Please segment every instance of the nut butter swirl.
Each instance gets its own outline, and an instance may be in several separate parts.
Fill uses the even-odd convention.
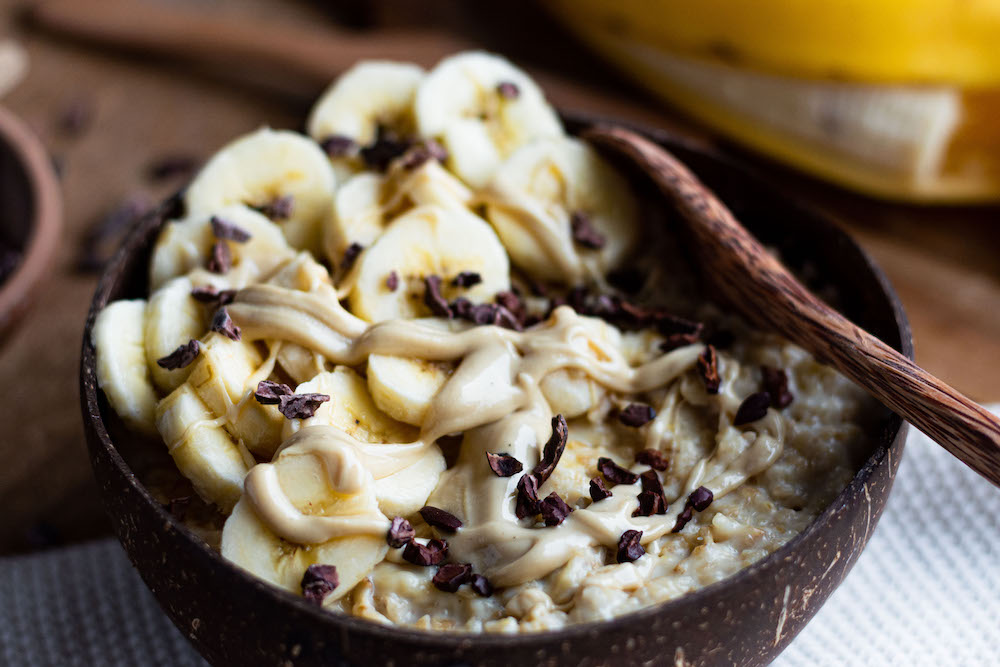
[[[485,463],[485,452],[508,453],[523,462],[527,471],[538,461],[540,447],[549,437],[552,412],[538,385],[546,375],[560,369],[578,369],[613,392],[635,394],[673,385],[696,364],[702,345],[686,345],[633,368],[603,332],[608,325],[598,319],[582,316],[567,306],[558,307],[548,321],[521,332],[493,326],[443,328],[416,320],[391,320],[369,325],[342,308],[333,292],[307,292],[257,284],[240,291],[228,310],[247,338],[293,342],[314,351],[339,364],[362,365],[370,354],[395,355],[427,360],[456,362],[457,368],[433,400],[414,443],[365,444],[331,427],[305,427],[283,444],[278,456],[289,450],[314,453],[322,461],[333,489],[347,493],[369,480],[383,478],[415,462],[439,437],[464,432],[459,462],[444,474],[429,502],[463,518],[465,526],[449,539],[450,553],[460,562],[469,562],[498,586],[507,587],[539,579],[566,563],[580,549],[601,545],[613,549],[624,530],[641,530],[644,545],[670,532],[683,506],[673,497],[668,515],[633,517],[640,484],[616,486],[614,496],[571,513],[559,527],[530,528],[513,513],[518,477],[496,477]],[[741,399],[729,392],[725,378],[739,371],[735,362],[722,360],[723,388],[716,398],[719,416],[716,451],[695,466],[678,498],[703,485],[720,498],[774,462],[782,451],[784,419],[772,410],[748,430],[733,427],[732,419]],[[275,533],[297,543],[316,543],[352,534],[375,534],[386,531],[385,518],[307,516],[297,511],[282,491],[270,464],[259,464],[249,473],[244,487],[258,514]],[[667,402],[679,400],[676,391],[667,391]]]

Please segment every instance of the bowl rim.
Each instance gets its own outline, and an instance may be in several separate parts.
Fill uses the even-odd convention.
[[[34,206],[32,212],[31,229],[20,261],[17,267],[0,288],[0,330],[4,329],[20,316],[27,307],[30,298],[46,277],[46,271],[58,246],[62,224],[62,204],[58,182],[52,162],[46,150],[27,124],[7,108],[0,106],[0,137],[18,157],[28,181]]]
[[[876,446],[841,492],[805,528],[776,550],[723,579],[670,600],[638,609],[604,620],[570,624],[560,629],[513,634],[453,631],[430,631],[403,626],[385,625],[359,617],[325,611],[301,597],[264,581],[229,561],[198,537],[156,500],[127,464],[111,439],[101,413],[96,382],[87,382],[88,373],[96,378],[86,364],[94,361],[94,350],[90,342],[90,334],[96,314],[107,304],[112,287],[132,254],[140,249],[165,221],[163,212],[172,209],[181,196],[179,192],[149,213],[132,229],[102,275],[94,294],[84,333],[81,360],[81,394],[87,426],[93,429],[105,452],[128,482],[153,508],[159,520],[185,537],[201,557],[225,568],[244,585],[252,587],[305,615],[343,631],[363,633],[379,640],[403,640],[415,646],[446,650],[460,650],[472,647],[502,650],[511,646],[528,647],[557,640],[571,641],[575,638],[597,635],[613,625],[644,624],[647,619],[674,606],[699,604],[726,587],[736,587],[770,569],[776,568],[844,508],[849,497],[867,493],[867,486],[875,470],[891,457],[890,447],[902,447],[901,435],[906,423],[894,412],[881,422]],[[768,192],[779,191],[774,184],[756,175],[742,162],[707,145],[665,131],[599,115],[560,111],[563,120],[574,126],[611,122],[641,132],[658,143],[698,151],[717,161]],[[900,352],[912,360],[914,351],[910,326],[898,296],[883,272],[864,249],[823,210],[805,207],[798,196],[789,193],[785,198],[789,207],[834,230],[856,250],[890,304],[892,319],[900,336]]]

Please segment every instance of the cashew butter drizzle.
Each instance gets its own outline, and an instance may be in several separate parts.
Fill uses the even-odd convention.
[[[557,369],[579,369],[611,391],[629,395],[668,386],[694,366],[702,345],[681,347],[633,368],[618,348],[603,335],[607,323],[580,315],[567,306],[558,307],[548,321],[522,332],[491,326],[468,327],[454,323],[448,328],[416,320],[391,320],[369,325],[342,308],[333,291],[308,293],[269,285],[254,285],[241,290],[228,310],[246,338],[293,342],[315,351],[335,363],[358,366],[372,353],[457,363],[457,369],[433,399],[415,443],[365,444],[332,427],[305,427],[283,444],[276,456],[310,452],[321,460],[333,488],[347,494],[366,475],[379,480],[415,462],[440,436],[465,433],[457,465],[445,472],[428,502],[461,517],[466,525],[448,540],[451,556],[461,562],[469,562],[500,588],[539,579],[566,563],[577,551],[599,545],[613,549],[624,530],[641,530],[646,544],[668,533],[682,507],[673,499],[669,515],[633,517],[640,485],[616,486],[614,496],[573,512],[559,527],[530,527],[515,517],[514,506],[518,476],[498,478],[486,463],[485,452],[511,454],[530,468],[538,461],[540,446],[549,438],[552,412],[539,387],[540,380]],[[698,464],[685,482],[684,495],[704,484],[719,498],[771,464],[781,452],[784,420],[772,410],[754,426],[758,433],[732,428],[731,421],[741,399],[726,392],[716,395],[720,424],[718,440],[738,438]],[[276,534],[301,544],[317,543],[345,535],[386,531],[386,519],[309,516],[297,511],[282,491],[272,464],[257,464],[246,478],[245,489],[258,515]]]

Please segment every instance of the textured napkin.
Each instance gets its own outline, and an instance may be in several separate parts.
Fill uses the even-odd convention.
[[[963,666],[1000,664],[1000,492],[913,429],[886,510],[868,546],[845,581],[774,665],[782,667],[817,667],[850,665]],[[206,666],[164,615],[129,564],[118,543],[106,540],[36,555],[0,559],[0,665]]]

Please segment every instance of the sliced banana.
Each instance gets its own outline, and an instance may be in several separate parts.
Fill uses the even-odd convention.
[[[640,232],[639,210],[636,200],[624,178],[602,159],[591,146],[574,138],[542,139],[520,149],[503,163],[483,195],[488,202],[487,216],[502,240],[514,263],[536,278],[573,284],[606,273],[620,264],[636,245]],[[600,248],[592,248],[574,240],[574,217],[579,224],[588,225],[604,239]]]
[[[537,138],[563,136],[563,131],[559,119],[539,88],[527,74],[503,58],[483,52],[474,51],[457,54],[442,61],[429,73],[420,85],[416,96],[415,107],[419,135],[440,140],[449,153],[448,167],[473,188],[481,188],[487,184],[502,161],[521,146]]]
[[[155,434],[155,412],[158,399],[152,383],[144,345],[144,333],[147,304],[144,299],[117,301],[107,305],[98,315],[93,326],[91,337],[96,353],[96,371],[98,383],[116,412],[129,427],[147,434]]]
[[[437,362],[378,354],[371,354],[368,359],[367,370],[368,389],[377,407],[399,421],[417,426],[421,425],[432,400],[454,371],[454,365],[444,362]]]
[[[286,440],[301,428],[318,424],[335,426],[359,441],[379,443],[406,443],[414,441],[418,432],[413,427],[396,421],[378,409],[369,394],[364,379],[348,367],[339,365],[334,371],[322,373],[296,388],[296,393],[318,393],[330,396],[330,400],[320,405],[313,417],[303,420],[295,419],[287,420],[283,435]]]
[[[335,81],[320,98],[311,111],[307,125],[308,134],[321,143],[333,137],[350,139],[358,146],[366,146],[375,142],[380,130],[388,130],[401,137],[413,137],[416,129],[413,107],[417,88],[424,77],[424,70],[415,64],[386,61],[363,61],[350,68]],[[331,158],[339,177],[361,168],[361,164],[354,154]]]
[[[584,414],[600,401],[606,393],[601,385],[591,379],[582,371],[578,369],[558,369],[545,376],[538,385],[553,414],[562,414],[568,419],[574,418]]]
[[[251,451],[268,459],[280,443],[284,420],[274,405],[260,405],[252,396],[263,360],[256,347],[247,341],[233,341],[219,333],[210,333],[203,341],[200,360],[195,364],[187,383],[205,404],[214,416],[223,418],[223,426],[233,437]]]
[[[198,174],[187,191],[185,199],[189,215],[212,215],[233,204],[264,207],[283,197],[291,197],[291,209],[287,219],[278,221],[289,244],[298,249],[308,249],[320,257],[322,229],[329,219],[336,182],[336,177],[324,153],[315,142],[300,134],[285,130],[274,130],[264,127],[232,142],[221,149]]]
[[[442,292],[447,300],[463,296],[474,302],[492,301],[497,292],[509,289],[509,265],[506,253],[495,233],[485,221],[468,211],[432,206],[421,206],[394,220],[374,245],[363,253],[358,261],[356,281],[348,299],[352,313],[372,323],[396,318],[414,318],[430,314],[423,300],[425,278],[435,274],[443,279]],[[480,274],[481,282],[469,288],[451,287],[451,280],[460,272],[474,272]],[[400,282],[396,290],[391,290],[386,284],[386,277],[395,270]]]
[[[322,393],[330,396],[330,401],[323,403],[313,416],[306,420],[288,420],[284,434],[286,439],[302,428],[318,425],[333,425],[359,441],[376,444],[413,442],[417,436],[417,429],[396,420],[378,409],[363,380],[355,371],[341,365],[331,372],[321,374],[296,389],[297,393]],[[382,511],[391,516],[409,516],[423,506],[445,468],[444,457],[439,447],[433,443],[417,461],[386,477],[375,480],[375,492]]]
[[[280,229],[263,215],[241,204],[220,207],[208,213],[193,213],[184,219],[167,224],[161,232],[154,247],[150,265],[150,288],[155,291],[172,278],[187,274],[195,269],[206,266],[214,244],[219,240],[214,236],[210,220],[214,216],[234,224],[251,235],[246,242],[225,241],[232,257],[232,269],[211,282],[238,288],[250,283],[269,273],[292,257],[293,253]]]
[[[156,425],[175,463],[182,474],[189,479],[202,498],[217,505],[225,512],[229,512],[242,495],[243,481],[253,461],[248,459],[221,423],[190,384],[184,383],[160,402],[156,409]]]
[[[248,494],[236,506],[225,524],[222,535],[221,552],[224,557],[261,578],[288,590],[300,593],[303,576],[309,566],[315,564],[335,565],[339,579],[339,585],[323,603],[330,603],[349,593],[389,551],[384,534],[351,534],[338,537],[316,544],[300,545],[284,539],[272,532],[258,516],[253,503],[252,492],[248,487]],[[289,447],[278,454],[273,464],[280,490],[292,506],[291,511],[310,516],[362,518],[388,525],[388,521],[378,508],[371,475],[367,474],[359,489],[344,493],[329,482],[339,471],[326,470],[324,462],[318,455]]]
[[[355,242],[367,248],[382,234],[391,220],[414,206],[429,204],[450,208],[466,208],[473,200],[473,192],[434,160],[430,160],[414,170],[396,163],[385,176],[374,172],[362,172],[349,179],[338,189],[334,203],[334,216],[324,239],[328,255],[332,257],[342,257],[348,246]]]
[[[191,373],[192,365],[172,370],[164,369],[156,362],[192,339],[199,339],[208,329],[209,309],[191,296],[193,285],[190,279],[182,276],[171,280],[151,295],[146,310],[144,341],[147,361],[154,384],[164,394],[171,392],[183,383]]]

